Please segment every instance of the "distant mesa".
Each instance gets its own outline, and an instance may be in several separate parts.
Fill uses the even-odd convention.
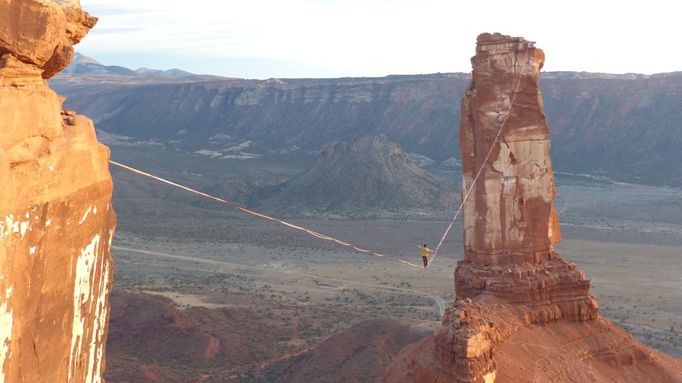
[[[321,150],[318,163],[306,172],[280,185],[263,190],[256,196],[263,201],[258,204],[283,212],[309,214],[327,213],[345,215],[368,215],[380,212],[403,211],[411,209],[423,209],[443,207],[455,196],[448,194],[436,178],[410,161],[407,155],[399,145],[391,141],[384,135],[361,138],[351,143],[343,142],[335,142],[327,145]]]
[[[60,74],[83,75],[105,74],[148,77],[182,77],[197,76],[196,74],[180,69],[174,68],[166,70],[154,69],[143,67],[134,70],[124,66],[106,65],[95,59],[78,52],[76,52],[71,63]],[[680,76],[682,72],[675,72],[650,75],[634,73],[616,74],[611,73],[563,71],[556,71],[552,72],[542,72],[545,79],[559,80],[563,79],[572,80],[602,79],[607,80],[629,80]],[[408,80],[418,78],[422,80],[438,80],[445,79],[468,80],[470,77],[469,73],[438,73],[422,75],[389,75],[384,78],[391,81]],[[269,84],[277,84],[284,85],[289,79],[271,78],[263,81]],[[211,76],[217,79],[235,79],[229,77]],[[307,79],[313,83],[317,79]]]
[[[214,137],[232,137],[231,146],[248,140],[264,152],[280,152],[296,146],[303,152],[318,152],[326,142],[352,141],[364,135],[384,134],[409,152],[424,155],[440,164],[457,165],[459,154],[455,125],[460,118],[459,108],[452,100],[462,99],[470,74],[445,74],[390,76],[377,78],[247,80],[203,75],[179,77],[145,77],[131,74],[132,70],[124,68],[128,75],[98,74],[76,74],[58,75],[50,84],[67,97],[66,106],[90,115],[97,123],[98,129],[144,142],[151,140],[190,152],[202,150],[220,151]],[[606,176],[617,181],[662,185],[682,186],[682,166],[668,166],[682,162],[682,135],[678,125],[682,117],[682,73],[649,75],[620,75],[578,72],[544,72],[541,84],[546,115],[552,129],[554,169],[562,172]]]

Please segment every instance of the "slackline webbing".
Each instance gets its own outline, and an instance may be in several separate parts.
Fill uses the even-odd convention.
[[[511,114],[512,107],[514,104],[519,88],[521,80],[521,76],[519,76],[517,82],[514,92],[512,96],[508,110],[486,155],[471,184],[462,199],[462,201],[457,210],[453,218],[444,232],[433,254],[433,256],[429,262],[427,268],[431,266],[435,260],[443,243],[447,237],[454,223],[458,217],[468,197],[473,189],[487,162],[494,148],[498,142],[502,131]],[[514,67],[516,73],[516,62]]]
[[[254,216],[272,221],[307,234],[321,240],[330,241],[349,248],[357,252],[383,258],[384,254],[376,252],[356,246],[352,244],[301,226],[249,209],[236,203],[195,189],[166,179],[161,177],[132,167],[112,160],[109,160],[111,164],[132,173],[147,177],[194,194],[213,200]],[[420,268],[423,267],[402,259],[398,259],[392,258],[401,264]]]
[[[192,188],[166,179],[156,175],[110,160],[111,164],[135,174],[141,175],[200,196],[216,201],[248,214],[275,222],[288,227],[305,233],[320,240],[330,241],[349,248],[357,252],[383,258],[384,254],[358,247],[352,244],[301,226],[293,224],[278,218],[254,211],[236,203]],[[440,240],[427,267],[431,267],[437,256],[442,245],[459,215],[468,197],[473,189],[485,166],[494,148],[499,141],[503,129],[511,114],[511,111],[517,96],[521,80],[519,75],[515,89],[512,96],[508,110],[487,153],[470,186],[464,195],[460,204],[453,218],[450,222]],[[404,265],[419,268],[423,268],[421,266],[399,258],[386,258]]]

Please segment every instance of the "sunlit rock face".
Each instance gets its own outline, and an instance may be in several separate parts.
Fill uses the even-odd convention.
[[[544,53],[530,41],[498,34],[483,34],[478,37],[476,54],[472,59],[472,78],[461,103],[460,141],[463,167],[463,196],[471,189],[463,207],[465,260],[458,262],[455,279],[457,297],[472,299],[483,293],[494,296],[510,303],[535,305],[534,314],[542,322],[564,318],[575,320],[594,319],[597,314],[597,303],[589,294],[590,283],[579,269],[559,257],[552,246],[560,240],[558,216],[553,204],[555,192],[550,156],[549,130],[546,122],[539,85],[540,71],[544,62]]]
[[[522,39],[499,35],[479,35],[476,54],[472,59],[472,77],[461,104],[460,144],[462,157],[464,192],[472,188],[464,206],[464,238],[466,259],[478,264],[491,265],[520,264],[526,262],[539,263],[560,239],[557,214],[552,203],[555,193],[550,156],[549,131],[546,121],[539,87],[540,69],[544,62],[544,53],[531,42]]]
[[[549,148],[549,135],[538,85],[545,54],[525,39],[495,34],[483,34],[478,37],[476,55],[472,58],[473,76],[461,103],[462,113],[460,132],[464,183],[462,197],[471,189],[463,208],[465,257],[457,265],[455,272],[456,301],[443,318],[443,327],[433,335],[409,346],[396,357],[384,375],[383,382],[450,382],[465,383],[520,382],[682,382],[682,362],[650,349],[633,340],[632,336],[598,314],[598,304],[590,293],[590,282],[577,266],[561,258],[552,247],[560,238],[557,214],[552,203],[555,195]]]
[[[74,46],[97,21],[81,9],[78,1],[0,0],[0,149],[0,382],[99,382],[103,371],[108,315],[108,295],[111,288],[113,264],[109,251],[115,224],[115,215],[111,205],[112,182],[108,169],[109,149],[98,143],[92,122],[87,118],[62,109],[62,98],[50,89],[45,80],[64,68],[72,58]]]

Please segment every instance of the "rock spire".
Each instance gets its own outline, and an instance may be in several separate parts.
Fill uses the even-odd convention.
[[[463,193],[472,188],[463,208],[465,258],[457,264],[455,279],[457,297],[472,299],[483,293],[495,296],[511,303],[535,304],[536,315],[554,320],[566,317],[575,320],[595,319],[597,315],[597,303],[589,294],[590,283],[579,269],[560,258],[552,248],[560,239],[558,216],[553,204],[555,192],[550,155],[549,131],[539,88],[540,71],[544,62],[544,53],[530,41],[498,34],[483,34],[478,37],[476,54],[472,59],[472,78],[461,103],[460,141],[463,171]]]
[[[552,247],[560,240],[558,216],[553,205],[555,192],[550,157],[549,133],[538,84],[545,54],[532,43],[522,38],[486,33],[478,37],[476,54],[472,59],[473,75],[461,104],[460,142],[463,168],[463,195],[474,185],[464,205],[464,259],[458,262],[455,272],[456,301],[443,318],[443,327],[433,335],[409,346],[396,357],[384,375],[383,382],[487,383],[500,382],[584,382],[607,381],[632,382],[677,382],[682,380],[682,363],[637,343],[632,336],[598,315],[598,305],[590,293],[590,282],[576,265],[562,259]]]
[[[476,55],[472,59],[473,71],[471,80],[461,104],[460,142],[463,172],[463,190],[469,190],[480,168],[480,174],[464,207],[464,228],[465,259],[477,264],[502,266],[511,264],[540,263],[560,240],[558,217],[553,205],[555,193],[550,156],[549,132],[539,89],[540,70],[544,62],[543,51],[534,47],[534,43],[520,38],[508,38],[503,35],[479,35]]]

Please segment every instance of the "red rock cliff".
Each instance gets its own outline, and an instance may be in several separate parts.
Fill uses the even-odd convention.
[[[682,382],[682,363],[633,341],[632,336],[605,319],[599,317],[597,302],[590,294],[590,282],[575,265],[562,259],[552,248],[560,239],[558,217],[553,205],[555,193],[550,157],[549,133],[539,89],[540,70],[544,61],[544,53],[525,39],[493,34],[482,34],[478,38],[471,82],[462,101],[460,137],[463,169],[463,197],[473,184],[473,188],[464,205],[464,260],[458,262],[455,272],[456,303],[445,315],[442,328],[435,334],[406,348],[396,357],[383,378],[383,382],[466,382],[481,383],[504,382]]]
[[[525,39],[498,35],[482,34],[478,39],[476,54],[472,59],[472,78],[461,104],[460,140],[463,170],[463,194],[473,186],[463,208],[465,260],[458,262],[455,278],[456,295],[460,298],[473,298],[484,293],[511,303],[532,305],[533,320],[546,322],[563,318],[574,320],[594,319],[597,315],[597,303],[589,294],[590,283],[579,269],[561,259],[553,250],[553,245],[560,240],[558,217],[553,204],[555,193],[550,157],[549,133],[539,88],[540,70],[544,62],[544,52]]]
[[[540,69],[545,61],[542,50],[534,48],[534,44],[519,38],[509,38],[498,35],[481,35],[478,41],[476,56],[472,58],[473,71],[471,80],[461,104],[460,144],[462,156],[464,191],[469,189],[481,168],[481,172],[464,207],[464,219],[465,259],[475,263],[485,265],[502,265],[540,262],[560,239],[557,215],[552,204],[555,194],[549,151],[549,131],[545,118],[539,87]]]
[[[73,57],[73,48],[97,21],[81,9],[78,0],[0,0],[0,136],[0,382],[100,382],[103,369],[108,317],[108,296],[111,286],[113,266],[109,251],[115,224],[115,215],[111,206],[112,181],[108,169],[109,150],[97,142],[92,122],[87,118],[61,109],[63,99],[47,86],[46,80],[64,68]]]

